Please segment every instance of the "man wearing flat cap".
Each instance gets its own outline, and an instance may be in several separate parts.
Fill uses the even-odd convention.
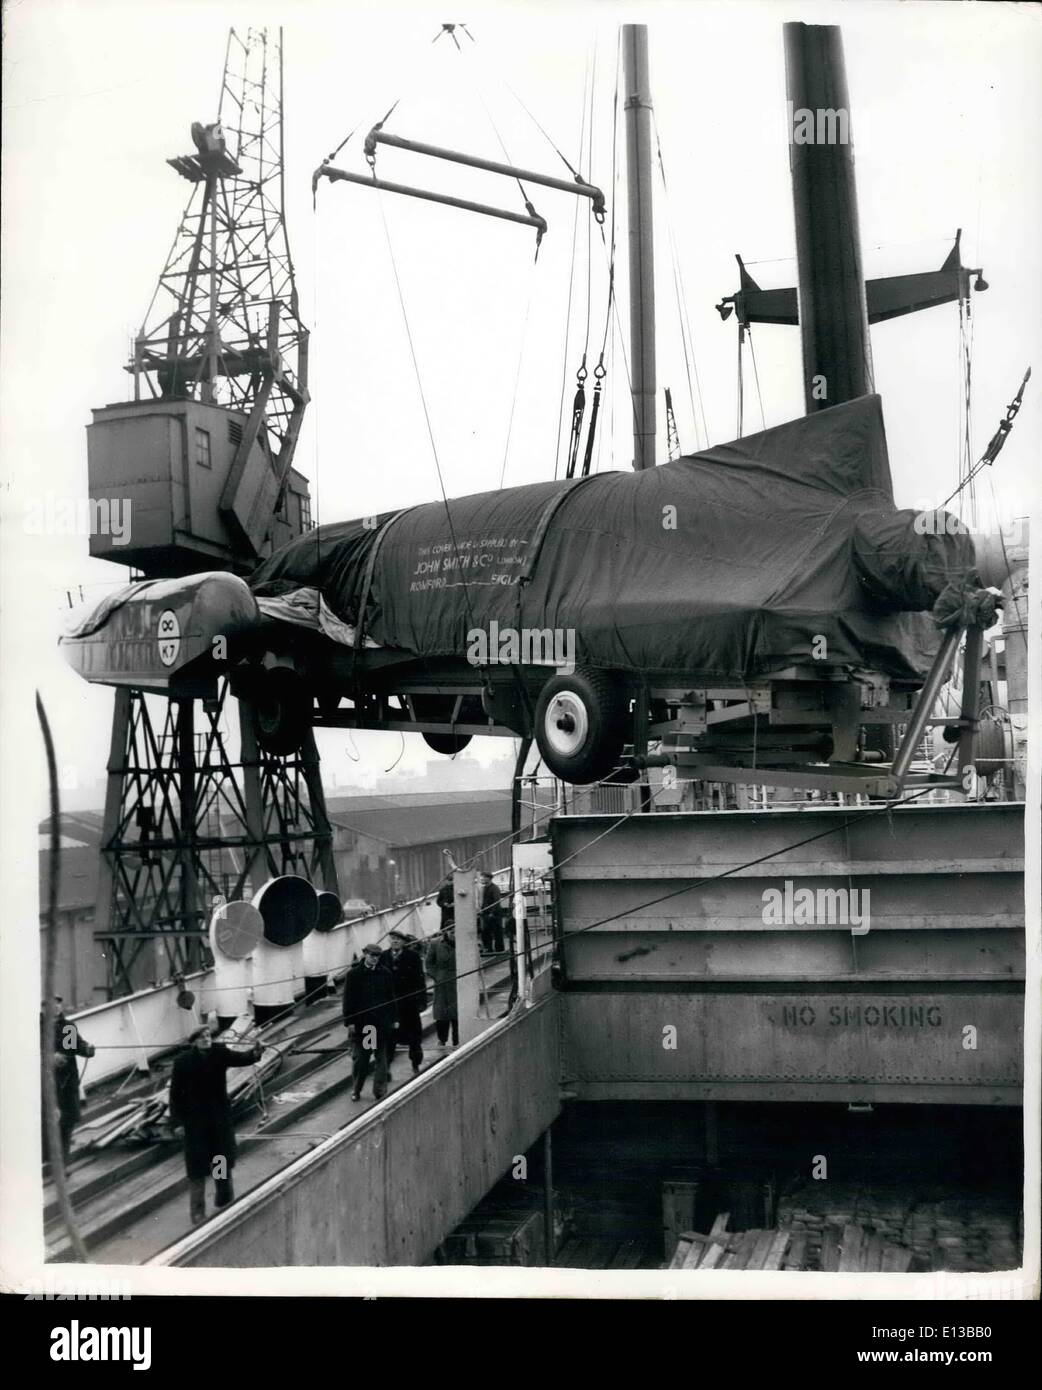
[[[396,929],[389,933],[389,948],[383,959],[391,974],[394,984],[397,1032],[389,1044],[388,1060],[390,1064],[397,1046],[407,1047],[413,1075],[419,1074],[423,1060],[421,1012],[428,1006],[428,996],[425,974],[415,941],[404,931]]]
[[[234,1201],[232,1173],[236,1157],[235,1131],[226,1086],[226,1073],[229,1068],[246,1066],[259,1061],[263,1049],[258,1042],[241,1052],[214,1042],[211,1027],[207,1024],[196,1029],[187,1040],[187,1046],[174,1061],[169,1094],[169,1114],[175,1133],[183,1128],[185,1165],[189,1184],[190,1217],[194,1226],[205,1220],[205,1181],[212,1176],[215,1184],[215,1208],[219,1209]]]
[[[359,1101],[370,1067],[374,1068],[373,1095],[379,1101],[386,1092],[388,1081],[388,1050],[393,1040],[396,1014],[395,987],[391,972],[383,962],[383,950],[377,945],[372,943],[363,947],[362,958],[348,970],[344,985],[343,1004],[343,1025],[350,1030],[353,1059],[353,1081],[352,1100]]]

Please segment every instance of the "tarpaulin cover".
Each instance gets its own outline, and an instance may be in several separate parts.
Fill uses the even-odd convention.
[[[829,664],[867,668],[905,679],[924,676],[940,639],[928,611],[947,584],[973,571],[975,551],[967,535],[919,534],[913,512],[894,507],[880,399],[870,396],[648,470],[596,474],[587,479],[533,484],[417,506],[398,514],[325,526],[291,542],[261,565],[250,581],[255,593],[278,593],[304,584],[317,586],[334,614],[354,624],[365,594],[364,632],[381,645],[430,657],[465,656],[469,632],[487,627],[573,630],[577,664],[744,680],[815,658],[825,637]]]

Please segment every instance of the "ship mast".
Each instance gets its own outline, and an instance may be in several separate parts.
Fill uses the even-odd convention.
[[[798,265],[798,309],[802,343],[805,407],[808,414],[872,393],[874,386],[865,282],[862,263],[850,115],[841,31],[838,27],[793,22],[784,25],[786,78],[789,104],[789,144]]]
[[[624,25],[622,29],[625,93],[630,302],[631,390],[633,407],[634,469],[640,470],[655,466],[656,402],[655,316],[651,134],[651,103],[646,25]]]

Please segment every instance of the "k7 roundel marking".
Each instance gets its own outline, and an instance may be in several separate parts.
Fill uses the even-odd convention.
[[[157,624],[157,637],[160,660],[167,667],[172,666],[176,660],[179,652],[181,637],[179,621],[175,612],[169,609],[163,611],[159,616]]]

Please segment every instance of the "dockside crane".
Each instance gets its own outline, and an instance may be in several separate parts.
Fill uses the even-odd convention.
[[[166,595],[177,578],[206,571],[248,574],[263,556],[311,528],[309,485],[292,466],[308,397],[308,331],[300,316],[284,210],[282,31],[229,31],[215,120],[191,125],[193,151],[167,160],[192,188],[127,367],[133,382],[133,400],[95,409],[88,430],[88,473],[91,498],[119,498],[131,504],[131,542],[115,547],[109,535],[91,536],[91,555],[131,566],[151,601],[140,647],[157,644],[163,666],[173,666],[182,643],[190,641]],[[114,996],[204,964],[210,900],[241,897],[273,874],[298,873],[335,892],[336,877],[313,737],[287,758],[257,747],[253,707],[239,706],[240,757],[233,763],[224,735],[227,684],[217,664],[187,689],[144,685],[133,653],[102,680],[116,686],[95,924],[109,963],[108,990]]]

